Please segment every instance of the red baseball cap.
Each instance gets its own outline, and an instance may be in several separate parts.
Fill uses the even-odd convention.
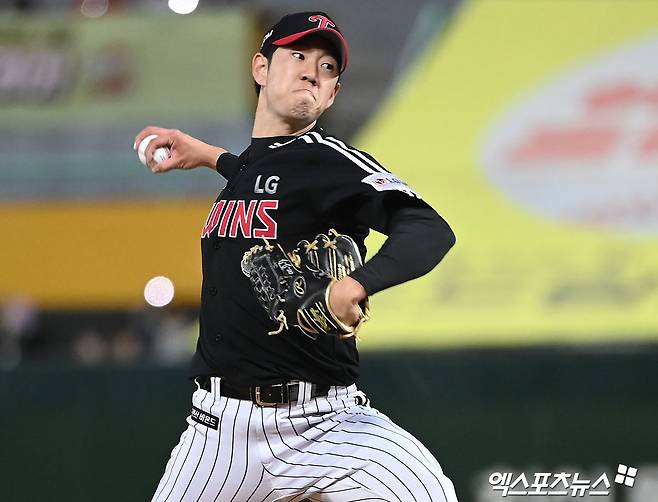
[[[285,46],[312,34],[321,36],[329,41],[335,47],[341,74],[347,66],[348,56],[348,45],[338,27],[325,12],[311,11],[290,14],[286,15],[273,26],[265,35],[259,51],[265,54],[274,50],[276,46]]]

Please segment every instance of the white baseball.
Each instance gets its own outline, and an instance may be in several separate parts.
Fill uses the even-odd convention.
[[[148,145],[157,135],[149,135],[142,140],[139,145],[138,150],[138,156],[143,165],[147,165],[145,154],[145,151]],[[169,158],[170,156],[170,149],[166,147],[160,147],[155,150],[153,154],[153,158],[156,163],[160,163]]]

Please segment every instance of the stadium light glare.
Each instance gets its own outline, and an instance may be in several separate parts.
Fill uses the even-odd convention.
[[[163,307],[169,304],[173,300],[174,294],[174,286],[172,282],[169,278],[162,276],[156,276],[148,281],[144,289],[144,298],[148,304],[154,307]]]
[[[91,18],[98,18],[102,16],[107,13],[109,5],[109,0],[84,0],[81,5],[80,12],[85,16]]]
[[[176,13],[181,15],[192,13],[197,7],[199,3],[199,0],[168,0],[168,5],[171,10]]]

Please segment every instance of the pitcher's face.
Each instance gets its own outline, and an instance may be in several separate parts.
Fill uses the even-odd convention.
[[[331,44],[318,36],[309,36],[300,41],[276,49],[266,70],[264,84],[258,81],[261,85],[261,99],[265,99],[271,112],[289,121],[311,123],[332,105],[339,90],[339,65],[331,50]]]

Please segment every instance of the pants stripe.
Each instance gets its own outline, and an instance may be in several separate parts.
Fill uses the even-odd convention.
[[[265,430],[263,414],[261,408],[261,414],[263,433],[273,458],[284,464],[303,467],[314,467],[340,469],[347,471],[352,470],[350,468],[333,465],[311,464],[301,464],[284,460],[279,457],[275,454]],[[299,475],[286,475],[278,473],[274,474],[265,468],[266,471],[274,476],[279,477],[304,478],[318,478],[317,474],[309,476]],[[283,439],[279,433],[279,437],[281,441],[288,449],[296,451],[303,454],[308,453],[316,455],[322,455],[312,452],[304,451],[290,447]],[[332,479],[342,479],[340,478],[329,478]],[[363,469],[354,469],[358,471]],[[278,423],[277,428],[278,430]]]
[[[277,473],[273,473],[266,468],[263,469],[272,476],[277,479],[281,478],[302,479],[318,479],[318,474],[300,475],[294,475]],[[331,486],[334,482],[343,480],[345,478],[342,477],[321,476],[322,479],[327,479],[333,482],[326,486]],[[347,475],[344,477],[351,479],[361,487],[370,490],[367,486],[355,479],[351,475]],[[349,489],[354,489],[359,487],[353,487]],[[294,465],[303,465],[301,464],[291,464]],[[336,467],[334,466],[325,466],[328,467]],[[357,470],[363,471],[361,468]]]
[[[407,468],[418,480],[429,496],[429,492],[415,472],[403,462],[392,454],[384,450],[368,446],[369,445],[360,445],[355,443],[343,442],[338,442],[327,440],[315,440],[311,438],[307,438],[302,434],[301,436],[305,439],[316,444],[325,443],[339,446],[347,445],[372,449],[380,452],[385,455],[389,456]],[[365,462],[369,461],[371,463],[377,465],[390,474],[399,481],[400,485],[404,487],[409,493],[413,500],[417,502],[417,500],[412,491],[394,472],[383,464],[373,459],[369,459],[352,455],[345,455],[332,452],[319,453],[306,450],[306,453],[315,453],[319,455],[329,455],[344,458],[348,458]],[[395,494],[396,498],[400,498]]]
[[[348,424],[357,424],[366,423],[377,428],[383,429],[395,435],[408,440],[423,457],[427,461],[430,463],[434,463],[434,459],[428,457],[428,453],[422,449],[417,439],[405,431],[401,432],[398,430],[391,429],[382,424],[361,419],[360,421],[348,420],[344,420],[341,422]],[[354,413],[344,412],[347,414],[355,416],[359,415],[363,418],[373,418],[386,424],[390,424],[390,421],[383,417],[378,417],[361,413]],[[355,432],[359,431],[349,431],[345,429],[341,429],[348,433]]]
[[[249,448],[250,428],[253,409],[253,406],[249,406],[249,417],[247,423],[246,433],[245,460],[245,470],[241,481],[235,493],[231,499],[231,502],[233,502],[235,498],[238,494],[244,483],[247,477],[249,462]],[[243,403],[240,401],[239,405]]]
[[[358,424],[363,423],[381,428],[406,439],[412,443],[421,454],[426,461],[430,464],[435,464],[436,460],[432,458],[428,458],[429,453],[423,445],[410,433],[392,423],[388,417],[382,416],[378,411],[376,417],[362,413],[352,413],[345,411],[346,414],[354,416],[359,415],[363,417],[374,418],[381,420],[386,424],[392,427],[386,427],[379,424],[375,424],[366,420],[361,420],[358,422],[347,420],[343,421],[346,423]],[[423,466],[438,483],[446,500],[448,500],[445,489],[442,482],[436,474],[428,467],[423,464]],[[355,431],[349,431],[341,429],[342,432],[352,433]],[[387,438],[380,436],[384,439],[391,441]],[[440,465],[436,467],[440,470]]]
[[[173,451],[171,456],[166,468],[162,479],[167,476],[166,480],[163,484],[161,481],[155,494],[152,501],[157,501],[159,494],[161,494],[165,487],[168,483],[174,469],[173,468],[177,461],[181,450],[185,440],[186,440],[188,433],[188,428],[182,434],[178,444],[176,454],[174,459]]]
[[[282,459],[275,454],[268,437],[265,428],[263,414],[263,410],[261,407],[261,418],[262,430],[272,456],[283,464],[304,467],[319,467],[325,469],[338,469],[351,472],[359,471],[368,476],[372,476],[376,481],[380,481],[375,476],[362,468],[351,468],[334,465],[325,465],[308,463],[302,464],[287,461]],[[308,476],[296,476],[286,475],[279,473],[275,474],[266,469],[268,473],[277,478],[282,477],[319,478],[318,477],[336,480],[343,479],[324,475],[316,474]],[[304,454],[323,456],[323,454],[309,451],[304,451],[293,448],[284,442],[280,432],[279,437],[282,443],[291,450]],[[401,501],[392,490],[391,494]],[[347,458],[351,458],[348,456],[342,455],[337,455]],[[279,409],[275,409],[275,416],[278,410]],[[355,481],[363,486],[361,482]],[[276,425],[278,431],[278,422]],[[347,475],[344,477],[352,477]]]
[[[278,420],[275,419],[275,424],[281,443],[290,449],[304,454],[308,454],[320,456],[331,455],[343,458],[349,458],[366,462],[368,460],[362,458],[330,452],[326,453],[322,453],[314,452],[309,449],[304,451],[291,447],[284,441],[278,426]],[[357,471],[361,471],[365,474],[372,477],[376,480],[381,482],[380,480],[370,473],[362,468],[354,469],[333,465],[320,465],[320,467],[338,469]],[[313,439],[308,439],[302,434],[297,433],[289,413],[288,417],[292,428],[296,435],[303,438],[308,441],[314,443],[323,442]],[[402,483],[402,481],[391,471],[384,466],[373,460],[370,461],[379,465],[389,472],[394,476]],[[401,502],[400,498],[393,492],[390,488],[386,487],[391,493],[394,496]],[[268,445],[274,457],[280,460],[274,453],[268,440]],[[319,466],[316,464],[305,464],[311,466]],[[416,500],[412,493],[407,489],[415,500]],[[265,429],[263,424],[263,431],[265,434]],[[275,412],[275,416],[278,410],[278,408]]]
[[[196,501],[199,502],[209,483],[214,473],[215,468],[219,453],[221,442],[221,433],[223,429],[223,417],[228,404],[228,400],[224,400],[224,406],[220,415],[219,423],[218,428],[218,433],[217,446],[213,464],[208,475],[208,477]]]
[[[198,460],[197,464],[183,493],[181,497],[181,501],[185,496],[185,495],[189,489],[195,476],[198,469],[201,464],[206,447],[208,439],[209,431],[204,434],[204,441],[201,453]],[[212,404],[211,402],[209,413],[212,415],[213,411],[213,407],[217,402],[213,400]],[[218,429],[219,431],[219,424]],[[205,402],[205,396],[204,399]]]
[[[255,495],[262,484],[265,471],[264,466],[261,470],[261,476],[258,483],[251,494],[250,495],[247,499],[247,502],[251,501],[253,496]]]
[[[180,469],[179,469],[175,479],[167,495],[164,500],[166,502],[173,491],[174,487],[175,487],[181,473],[189,455],[192,450],[196,436],[197,431],[195,426],[192,438],[190,442],[190,446],[183,461]],[[205,395],[201,403],[202,407],[205,400]]]
[[[231,449],[229,465],[227,471],[226,476],[221,486],[218,491],[218,494],[215,498],[215,502],[216,502],[223,489],[226,484],[231,473],[231,468],[233,464],[234,455],[235,449],[235,429],[237,420],[239,413],[239,409],[241,401],[238,401],[238,408],[234,414],[233,418],[233,422],[231,436]]]
[[[366,421],[357,422],[344,420],[343,422],[330,418],[327,420],[336,424],[336,425],[324,431],[326,433],[340,433],[372,436],[383,440],[393,444],[394,445],[398,445],[398,443],[390,438],[370,432],[357,430],[355,431],[346,429],[340,426],[346,423],[359,424],[364,423],[375,426],[372,422]],[[386,431],[399,436],[410,442],[426,461],[433,463],[425,455],[415,442],[411,441],[411,437],[407,437],[393,429],[378,425],[378,427]],[[441,483],[437,476],[421,462],[420,462],[423,468],[425,468],[431,476],[435,478],[437,482]],[[344,444],[352,444],[346,442]]]

